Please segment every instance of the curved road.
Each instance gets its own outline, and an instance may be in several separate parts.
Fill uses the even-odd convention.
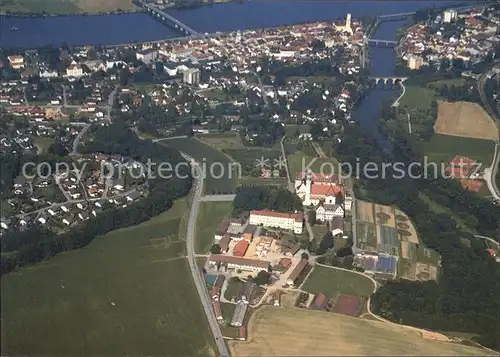
[[[496,177],[500,160],[500,143],[496,142],[495,151],[491,167],[484,169],[484,180],[486,181],[488,188],[492,195],[496,200],[500,200],[500,192],[497,186],[496,181]],[[487,77],[486,74],[482,74],[478,81],[478,89],[483,105],[486,109],[488,113],[494,121],[500,133],[500,119],[495,112],[488,102],[484,88]]]
[[[217,346],[219,350],[219,356],[224,357],[229,357],[230,355],[224,340],[218,323],[212,309],[211,299],[208,294],[203,276],[201,274],[195,258],[194,243],[196,219],[197,217],[202,194],[203,182],[203,175],[199,175],[194,185],[195,192],[187,226],[187,234],[186,238],[187,250],[187,256],[192,276],[206,316]],[[200,168],[192,157],[191,157],[183,153],[181,154],[199,170]]]

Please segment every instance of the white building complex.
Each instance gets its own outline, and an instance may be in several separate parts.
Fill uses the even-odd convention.
[[[303,230],[303,221],[304,217],[303,212],[290,213],[286,213],[278,212],[267,210],[252,210],[250,213],[249,224],[256,225],[262,225],[268,227],[273,227],[285,229],[289,230],[293,230],[297,234],[302,234]]]

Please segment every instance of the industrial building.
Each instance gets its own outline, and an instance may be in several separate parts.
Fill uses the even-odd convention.
[[[241,302],[237,304],[235,309],[231,320],[230,325],[237,327],[241,327],[243,324],[244,319],[248,308],[248,304]]]

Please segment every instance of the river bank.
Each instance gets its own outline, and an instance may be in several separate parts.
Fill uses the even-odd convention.
[[[89,16],[119,15],[134,13],[146,12],[144,9],[139,8],[135,9],[125,10],[118,9],[113,11],[109,11],[93,13],[84,12],[80,13],[59,13],[37,12],[18,12],[4,11],[0,11],[0,16],[6,18],[39,18],[62,17]]]

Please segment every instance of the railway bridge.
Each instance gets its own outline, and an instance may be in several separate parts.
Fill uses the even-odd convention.
[[[147,3],[141,2],[142,6],[150,12],[153,17],[156,17],[161,20],[172,26],[179,31],[189,36],[201,36],[202,34],[196,31],[184,23],[175,18],[164,11],[154,6]]]

